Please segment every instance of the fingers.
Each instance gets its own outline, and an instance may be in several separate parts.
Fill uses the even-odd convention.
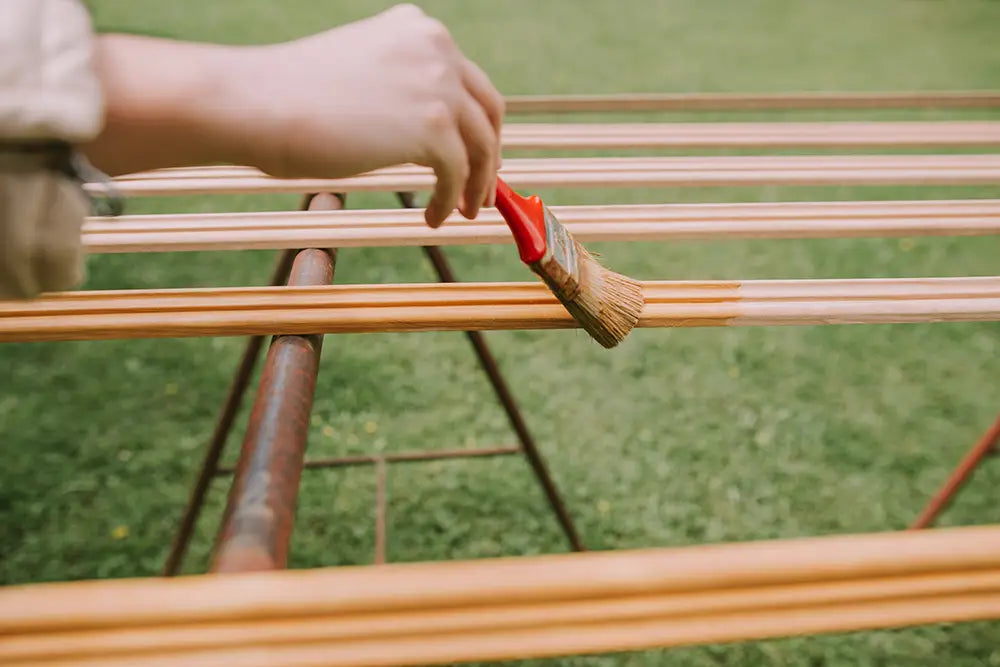
[[[456,209],[469,177],[470,167],[466,145],[457,127],[450,123],[441,126],[435,134],[436,138],[434,150],[430,162],[436,176],[435,190],[425,210],[425,221],[432,228],[439,227],[452,211]]]
[[[462,84],[469,80],[469,86],[475,86],[476,94],[462,85],[454,103],[436,109],[429,121],[430,129],[429,162],[437,177],[435,191],[425,211],[425,219],[431,227],[438,227],[457,206],[467,219],[474,219],[483,205],[494,206],[496,179],[500,158],[500,137],[499,128],[503,120],[503,100],[478,68],[469,64],[471,74],[462,76]],[[469,62],[458,53],[458,62]]]
[[[415,77],[424,83],[423,90],[429,93],[433,101],[425,108],[428,113],[420,130],[423,162],[434,169],[437,179],[434,192],[425,212],[425,218],[430,227],[438,227],[457,207],[467,219],[474,219],[483,205],[493,205],[497,173],[500,163],[500,134],[504,113],[504,101],[485,73],[463,55],[444,24],[437,20],[428,18],[416,7],[408,5],[397,9],[398,14],[411,13],[405,29],[408,34],[415,34],[422,47],[423,58],[413,58],[424,70],[424,75]]]
[[[437,177],[435,191],[425,213],[425,219],[431,227],[438,227],[457,206],[466,219],[474,219],[483,205],[492,205],[495,194],[499,143],[495,129],[483,107],[468,93],[459,103],[454,124],[450,119],[438,119],[436,137],[432,147],[433,155],[430,161]]]
[[[473,62],[463,57],[463,82],[467,89],[482,107],[497,133],[501,131],[505,108],[505,103],[502,96],[479,66]]]
[[[499,169],[501,162],[501,133],[505,110],[505,102],[503,97],[495,87],[480,67],[473,62],[463,57],[463,84],[476,101],[480,104],[491,124],[496,136],[496,168]]]
[[[495,132],[484,109],[469,95],[463,107],[459,121],[459,129],[467,151],[469,166],[469,176],[463,191],[461,212],[467,219],[474,219],[482,205],[492,205],[491,196],[495,191],[497,142]]]

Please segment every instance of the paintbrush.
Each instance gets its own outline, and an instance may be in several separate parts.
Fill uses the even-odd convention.
[[[643,308],[643,294],[641,285],[633,279],[611,271],[602,266],[593,255],[577,242],[536,195],[524,198],[513,190],[498,176],[496,190],[496,205],[511,231],[523,262],[541,278],[574,318],[591,337],[606,348],[612,348],[622,341],[636,324]]]

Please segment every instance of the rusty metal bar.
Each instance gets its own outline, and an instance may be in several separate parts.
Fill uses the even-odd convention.
[[[382,455],[359,455],[340,457],[322,457],[305,460],[304,469],[317,469],[347,467],[376,464],[380,460],[392,463],[425,462],[429,461],[465,458],[482,458],[518,454],[522,449],[518,446],[468,449],[432,450],[423,450],[393,453],[389,453]],[[234,467],[219,467],[216,476],[231,475],[234,471]]]
[[[218,465],[237,413],[240,408],[266,337],[261,335],[248,338],[239,364],[236,370],[200,468],[163,568],[163,576],[174,576],[179,572],[204,502],[211,479],[218,474]],[[270,286],[282,285],[288,280],[296,254],[295,249],[281,251],[269,281]],[[308,209],[312,201],[312,195],[305,195],[299,208]],[[339,193],[335,195],[340,204],[332,208],[342,208],[347,200],[345,195]]]
[[[218,474],[218,463],[247,389],[266,336],[253,336],[247,340],[241,359],[230,385],[217,422],[173,541],[163,568],[163,576],[174,576],[179,572],[212,478]],[[287,281],[296,252],[292,250],[285,250],[280,254],[269,283],[273,286],[281,285]]]
[[[576,551],[584,551],[585,547],[564,502],[516,402],[482,333],[478,331],[465,331],[466,335],[476,354],[481,367],[487,375],[493,389],[518,437],[522,449],[572,549]],[[423,250],[433,266],[441,282],[454,284],[457,280],[443,251],[437,246],[424,246]],[[415,208],[413,192],[398,192],[397,197],[403,207]]]
[[[310,417],[322,344],[322,335],[303,336],[286,335],[275,337],[269,349],[216,545],[212,568],[213,572],[232,572],[283,568],[286,563]],[[323,285],[332,282],[335,263],[335,250],[306,249],[296,255],[288,282],[292,286]],[[330,195],[316,195],[309,204],[310,210],[339,208],[341,201]]]
[[[375,548],[374,562],[378,565],[386,563],[387,537],[386,483],[387,467],[385,458],[378,458],[375,463],[376,489]]]
[[[959,463],[949,477],[910,527],[911,530],[922,529],[930,527],[936,518],[950,503],[982,460],[995,449],[1000,441],[1000,414],[997,419]]]
[[[322,336],[277,336],[270,347],[229,497],[212,569],[219,572],[284,568],[290,537],[321,348]],[[288,284],[297,286],[327,284],[333,279],[334,257],[326,251],[311,249],[302,251],[296,257]]]

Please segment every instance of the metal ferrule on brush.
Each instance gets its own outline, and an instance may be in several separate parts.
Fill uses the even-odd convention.
[[[498,177],[496,204],[512,232],[522,261],[538,275],[570,314],[591,337],[607,348],[615,347],[638,322],[644,303],[641,285],[632,279],[605,269],[569,233],[537,196],[523,197],[514,192]]]
[[[547,208],[543,208],[545,219],[546,252],[540,261],[532,264],[531,268],[542,278],[561,300],[572,301],[577,297],[581,288],[581,268],[579,264],[579,252],[576,243],[562,224],[558,222]]]

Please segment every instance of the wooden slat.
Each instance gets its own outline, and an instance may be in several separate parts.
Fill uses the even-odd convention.
[[[753,156],[508,159],[500,173],[513,187],[528,188],[572,187],[679,187],[797,185],[988,185],[1000,182],[1000,155],[971,155]],[[280,179],[268,177],[254,169],[235,167],[209,167],[149,172],[116,178],[116,186],[122,194],[130,196],[335,191],[413,191],[430,189],[436,181],[431,170],[413,165],[405,165],[340,179]]]
[[[342,286],[315,288],[240,288],[177,290],[134,290],[56,294],[32,301],[0,301],[0,342],[280,334],[576,328],[576,323],[541,283],[462,283],[457,284]],[[737,326],[960,321],[990,321],[1000,319],[1000,277],[973,278],[873,279],[838,281],[648,282],[643,285],[646,303],[638,326],[642,327]]]
[[[142,628],[111,629],[97,632],[37,633],[0,642],[0,658],[8,665],[29,661],[114,664],[147,664],[167,656],[184,664],[213,657],[221,664],[245,664],[255,648],[284,653],[281,665],[290,663],[303,645],[322,645],[327,665],[392,664],[422,664],[460,659],[498,659],[499,639],[534,629],[530,653],[553,655],[586,651],[633,648],[649,640],[653,646],[699,643],[712,640],[798,634],[803,611],[812,618],[808,628],[813,631],[844,630],[844,607],[850,606],[851,629],[906,625],[922,622],[992,618],[1000,613],[1000,569],[967,573],[893,577],[753,588],[730,591],[631,596],[526,605],[502,605],[350,616],[331,616]],[[790,626],[761,631],[762,619],[791,619]],[[519,642],[507,648],[509,657],[523,657],[526,646]],[[655,628],[655,641],[645,632],[631,633],[636,627]],[[880,622],[863,621],[876,609],[882,617]],[[615,628],[615,644],[608,644],[608,628]],[[593,643],[592,629],[602,635],[601,643]],[[413,643],[424,645],[419,655],[413,655]],[[732,622],[736,620],[741,633],[734,636]],[[445,638],[456,640],[453,648]],[[545,637],[544,648],[537,640]]]
[[[541,124],[509,123],[504,126],[502,136],[504,148],[510,150],[558,150],[739,148],[777,149],[798,148],[886,148],[995,147],[1000,145],[1000,122],[990,121],[895,122],[783,123],[774,122],[740,123],[577,123]]]
[[[552,211],[580,242],[783,238],[803,238],[991,235],[1000,233],[1000,200],[784,203],[552,206]],[[389,209],[327,212],[275,212],[143,215],[88,219],[83,229],[83,240],[90,253],[101,253],[337,247],[496,244],[512,243],[509,230],[495,209],[484,209],[474,222],[455,214],[439,229],[429,229],[420,210]]]
[[[866,109],[983,108],[1000,107],[1000,91],[976,90],[972,91],[849,92],[747,93],[630,93],[608,94],[532,95],[508,96],[506,100],[506,114],[581,112],[668,111],[749,111],[779,109]]]
[[[512,660],[602,653],[882,629],[893,629],[930,624],[995,620],[1000,614],[1000,595],[994,590],[967,595],[936,595],[872,601],[771,608],[746,612],[694,615],[686,619],[647,617],[609,622],[563,625],[537,624],[533,627],[461,633],[423,634],[385,638],[302,642],[281,640],[182,652],[175,645],[157,645],[155,637],[147,640],[153,648],[138,653],[87,658],[74,657],[10,662],[6,667],[214,667],[221,664],[237,667],[341,667],[399,667],[427,665],[452,665],[478,660]],[[593,613],[600,613],[605,607],[592,604]]]
[[[882,170],[886,169],[931,168],[942,170],[966,169],[970,167],[991,168],[997,165],[1000,154],[906,154],[876,155],[770,155],[714,156],[547,157],[517,158],[506,160],[503,168],[508,169],[508,174],[543,174],[553,170],[578,173],[601,173],[619,170],[642,171],[659,171],[663,170],[709,172],[724,169],[728,171],[750,171],[766,169],[793,169],[813,171],[857,168]],[[167,168],[124,175],[115,179],[121,182],[152,181],[198,180],[216,178],[224,180],[265,176],[256,168],[244,166],[219,165],[195,167]],[[401,164],[366,173],[362,176],[374,175],[400,177],[427,174],[429,169],[415,164]]]
[[[489,559],[388,564],[384,567],[348,566],[277,572],[233,573],[224,577],[209,575],[28,584],[0,587],[0,637],[14,633],[201,621],[285,617],[301,614],[357,613],[481,604],[523,603],[610,596],[780,585],[842,579],[913,575],[1000,568],[1000,525],[988,525],[707,545]]]
[[[548,656],[1000,617],[1000,527],[980,526],[925,531],[820,537],[661,549],[351,567],[175,578],[77,582],[15,586],[0,590],[0,656],[6,664],[94,664],[113,665],[224,664],[347,665],[438,664],[464,660]]]

